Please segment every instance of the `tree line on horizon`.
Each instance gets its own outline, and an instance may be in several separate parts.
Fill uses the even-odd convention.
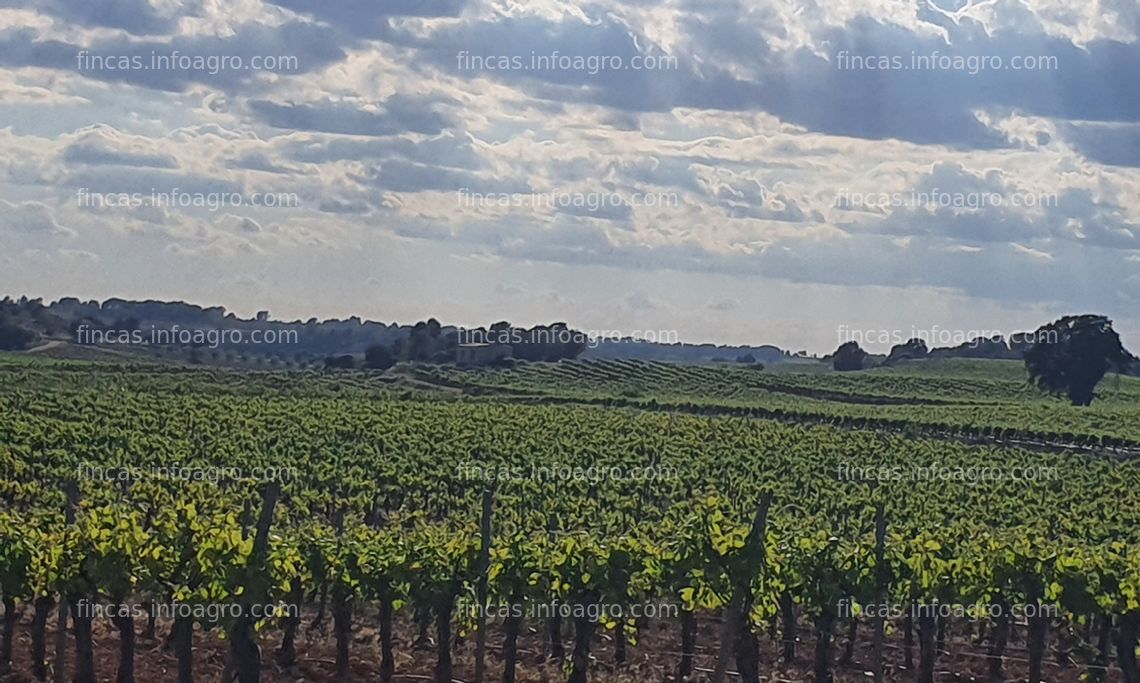
[[[47,305],[39,299],[4,297],[0,302],[0,350],[23,351],[43,340],[74,339],[81,325],[96,330],[138,330],[146,326],[177,325],[252,330],[297,330],[296,341],[287,351],[299,364],[318,362],[331,369],[363,368],[385,370],[399,363],[455,363],[461,344],[485,344],[510,346],[510,358],[497,360],[498,365],[522,361],[551,362],[579,357],[591,342],[585,334],[561,322],[524,328],[502,320],[487,327],[467,328],[444,326],[434,318],[411,325],[386,324],[358,318],[282,322],[269,319],[269,311],[261,311],[252,319],[242,319],[220,307],[203,307],[179,301],[132,301],[114,298],[99,302],[66,297]],[[1090,405],[1094,388],[1109,371],[1140,373],[1140,363],[1123,345],[1110,320],[1101,314],[1067,315],[1030,333],[976,339],[958,346],[929,349],[924,339],[915,338],[894,346],[885,358],[876,359],[851,340],[820,360],[843,372],[924,359],[953,358],[1021,359],[1025,362],[1030,382],[1046,393],[1066,397],[1075,405]],[[252,345],[241,349],[242,353],[271,353]],[[742,352],[736,361],[756,360],[755,356]]]
[[[1124,373],[1140,369],[1140,360],[1125,348],[1107,316],[1095,314],[1065,316],[1041,327],[1032,333],[1014,335],[1008,343],[1000,336],[980,338],[956,347],[929,350],[924,339],[915,338],[894,346],[886,358],[876,366],[888,367],[904,361],[932,358],[1021,358],[1025,363],[1029,382],[1044,392],[1057,396],[1066,396],[1074,406],[1089,406],[1093,400],[1095,387],[1109,371]],[[850,372],[866,369],[870,355],[853,340],[840,345],[832,355],[826,358],[836,371]]]

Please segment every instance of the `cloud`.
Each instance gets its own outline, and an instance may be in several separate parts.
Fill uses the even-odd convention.
[[[282,104],[261,100],[254,100],[249,103],[250,111],[262,121],[273,127],[296,130],[307,130],[348,135],[373,136],[391,136],[409,132],[433,135],[441,132],[447,124],[446,119],[432,108],[437,101],[400,95],[393,95],[384,101],[380,111],[363,109],[346,102],[325,101],[308,104]]]
[[[290,174],[297,173],[298,170],[272,162],[264,151],[249,151],[229,161],[227,165],[231,168],[253,170],[277,174]]]
[[[738,310],[740,308],[740,304],[739,300],[732,298],[726,298],[708,302],[706,307],[710,310],[726,312]]]
[[[358,0],[339,0],[335,2],[325,2],[321,0],[267,0],[274,4],[328,23],[359,37],[385,37],[391,32],[390,21],[392,17],[458,17],[467,0]]]
[[[624,300],[625,305],[632,311],[636,312],[640,312],[656,310],[660,307],[645,291],[638,291],[626,296]]]
[[[524,180],[508,177],[499,177],[489,174],[475,173],[461,169],[446,168],[396,159],[392,159],[379,166],[368,169],[361,181],[374,187],[399,192],[416,192],[428,190],[440,190],[455,193],[456,207],[467,205],[496,204],[504,195],[532,193],[532,188]]]
[[[1021,245],[1022,244],[1012,243],[1011,245],[1015,251],[1036,260],[1047,261],[1053,261],[1054,257],[1049,253]]]
[[[1059,192],[1036,192],[1019,186],[995,168],[979,175],[957,163],[937,163],[910,188],[901,192],[841,193],[840,209],[852,211],[868,201],[881,217],[840,223],[842,228],[854,233],[874,233],[886,235],[925,235],[976,243],[1009,243],[1039,240],[1063,240],[1109,248],[1140,249],[1140,227],[1131,221],[1125,209],[1085,188],[1066,188]]]
[[[713,173],[704,175],[701,179],[707,194],[716,199],[719,205],[723,207],[728,215],[735,218],[748,218],[796,223],[808,221],[823,221],[823,215],[817,211],[804,212],[798,201],[779,189],[767,187],[757,179],[722,169],[715,169]]]
[[[1062,133],[1067,141],[1088,158],[1103,164],[1131,167],[1140,167],[1140,123],[1113,123],[1076,122],[1065,124],[1062,128]]]
[[[102,165],[129,166],[173,169],[179,167],[176,159],[170,154],[151,150],[149,145],[138,138],[131,140],[119,135],[114,131],[103,128],[92,132],[66,147],[62,157],[65,163],[71,165]]]
[[[322,201],[319,205],[319,210],[326,213],[345,214],[364,214],[369,212],[372,207],[368,204],[362,201],[346,201],[330,198]]]
[[[50,206],[34,201],[27,201],[14,204],[0,199],[0,232],[37,236],[69,237],[75,235],[75,231],[61,225],[57,221]]]
[[[249,217],[226,214],[215,224],[220,228],[247,235],[257,235],[263,232],[262,226],[256,221]]]
[[[179,12],[160,11],[148,0],[0,0],[0,7],[24,8],[33,9],[69,23],[82,25],[121,29],[136,35],[156,35],[170,32],[177,27],[178,15],[182,13],[193,14],[200,10],[200,1],[191,0],[182,5]],[[169,9],[170,3],[164,3]]]
[[[136,193],[148,196],[164,193],[168,195],[223,195],[246,194],[243,185],[235,180],[197,173],[182,173],[132,167],[116,167],[112,169],[94,169],[81,167],[72,171],[65,177],[63,184],[101,194]]]
[[[257,24],[240,24],[226,37],[202,35],[173,35],[167,42],[130,40],[124,37],[101,37],[82,44],[46,37],[34,28],[18,27],[0,31],[0,66],[49,68],[77,74],[86,78],[172,92],[181,92],[196,84],[237,92],[248,91],[267,79],[296,76],[314,71],[345,58],[345,53],[337,44],[335,33],[326,27],[293,22],[271,27]]]

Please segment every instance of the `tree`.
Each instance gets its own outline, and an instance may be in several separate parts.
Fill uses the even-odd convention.
[[[851,371],[862,370],[864,366],[864,362],[868,354],[854,341],[848,341],[838,347],[832,358],[833,368],[838,371]]]
[[[1095,387],[1110,369],[1125,373],[1137,359],[1124,348],[1110,321],[1106,316],[1086,314],[1078,316],[1066,316],[1040,328],[1034,333],[1033,344],[1025,354],[1025,363],[1030,381],[1044,391],[1057,395],[1066,395],[1074,406],[1089,406],[1093,400]]]
[[[17,351],[25,350],[33,343],[36,338],[36,333],[16,325],[0,320],[0,350]]]
[[[890,351],[889,356],[883,365],[888,365],[901,360],[910,360],[926,358],[929,354],[928,346],[924,340],[920,338],[912,338],[904,344],[895,345]]]
[[[395,357],[387,346],[383,345],[375,345],[368,348],[365,352],[365,357],[364,361],[365,367],[373,369],[386,370],[394,365],[396,361]]]
[[[408,335],[406,344],[401,350],[407,354],[407,359],[414,362],[429,362],[433,360],[441,344],[441,327],[439,322],[433,318],[425,322],[421,321],[415,324]]]

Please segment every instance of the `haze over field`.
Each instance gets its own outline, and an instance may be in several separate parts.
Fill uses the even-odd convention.
[[[841,326],[865,330],[1030,330],[1065,313],[1093,311],[1111,316],[1125,341],[1140,338],[1140,44],[1140,10],[1129,0],[990,2],[706,2],[671,0],[574,2],[238,0],[0,0],[0,294],[179,299],[284,319],[332,316],[411,321],[433,316],[453,324],[568,322],[579,329],[676,331],[681,340],[771,344],[828,353],[838,344]]]

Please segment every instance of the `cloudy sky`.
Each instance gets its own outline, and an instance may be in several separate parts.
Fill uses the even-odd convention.
[[[455,324],[565,322],[592,330],[676,330],[684,340],[776,344],[822,352],[834,349],[841,330],[1004,330],[1032,328],[1067,312],[1110,314],[1134,351],[1140,344],[1140,11],[1135,0],[626,0],[0,0],[0,293],[39,296],[172,298],[289,318],[360,316],[405,323],[432,315]]]

